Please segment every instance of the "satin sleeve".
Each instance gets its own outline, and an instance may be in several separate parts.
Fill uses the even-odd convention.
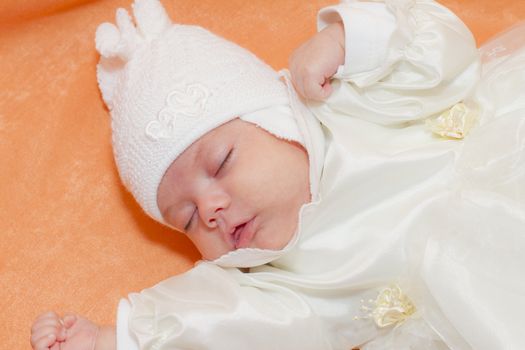
[[[322,9],[318,16],[318,29],[336,21],[342,21],[345,29],[345,63],[337,71],[332,82],[334,91],[325,104],[310,102],[310,107],[321,112],[338,112],[386,125],[393,125],[421,119],[435,114],[466,98],[479,79],[480,73],[479,55],[472,34],[461,20],[449,10],[436,2],[427,0],[388,0],[384,1],[344,1],[338,5]]]
[[[251,350],[284,349],[299,349],[306,350],[331,349],[322,325],[307,303],[295,292],[275,284],[256,280],[236,269],[224,269],[208,262],[201,262],[188,272],[171,278],[139,293],[132,293],[128,297],[131,308],[128,318],[129,332],[135,340],[139,349],[216,349],[245,350],[248,343]]]

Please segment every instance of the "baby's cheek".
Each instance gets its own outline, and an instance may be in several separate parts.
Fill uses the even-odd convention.
[[[215,231],[213,232],[209,230],[204,229],[204,233],[202,229],[198,234],[188,235],[188,236],[202,256],[203,260],[214,260],[225,254],[232,249],[223,241],[219,232]]]
[[[292,211],[288,211],[277,208],[273,212],[272,218],[265,227],[266,234],[262,236],[264,243],[266,249],[280,250],[286,246],[292,238],[295,232],[296,224],[296,220]]]

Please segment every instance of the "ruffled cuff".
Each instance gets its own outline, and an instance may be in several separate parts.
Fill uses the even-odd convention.
[[[131,305],[127,299],[121,299],[119,303],[117,313],[116,334],[117,346],[116,350],[139,350],[138,343],[133,339],[132,335],[129,330],[128,322],[131,309]]]
[[[388,11],[384,3],[376,3],[346,2],[338,5],[328,7],[321,10],[318,15],[318,30],[320,31],[328,25],[338,21],[342,21],[344,25],[345,35],[345,64],[340,67],[334,77],[341,79],[349,79],[352,75],[373,70],[379,67],[385,59],[389,41],[395,29],[396,25],[395,17]]]

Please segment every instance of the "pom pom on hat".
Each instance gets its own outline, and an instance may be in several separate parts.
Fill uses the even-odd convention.
[[[123,183],[146,212],[157,221],[164,222],[156,202],[158,186],[165,172],[174,160],[189,146],[207,132],[236,117],[276,106],[287,106],[289,102],[286,87],[274,70],[248,51],[197,26],[173,25],[159,0],[135,0],[133,7],[135,24],[126,10],[118,9],[116,15],[116,24],[102,23],[96,31],[96,47],[101,56],[97,69],[97,77],[102,96],[111,113],[113,150],[118,170]]]

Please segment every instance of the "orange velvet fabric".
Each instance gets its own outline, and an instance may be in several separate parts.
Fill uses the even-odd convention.
[[[75,311],[101,323],[114,323],[117,300],[132,291],[137,291],[191,267],[199,255],[186,238],[148,219],[120,184],[111,153],[109,117],[100,97],[96,83],[95,68],[98,57],[94,47],[94,33],[99,22],[113,20],[116,6],[129,8],[131,0],[1,0],[0,6],[0,317],[0,347],[4,349],[29,349],[29,330],[34,316],[46,310]],[[252,50],[276,68],[285,68],[290,51],[315,32],[316,10],[336,0],[162,0],[176,22],[202,25]],[[479,42],[525,18],[525,2],[514,0],[442,0],[470,26]]]

